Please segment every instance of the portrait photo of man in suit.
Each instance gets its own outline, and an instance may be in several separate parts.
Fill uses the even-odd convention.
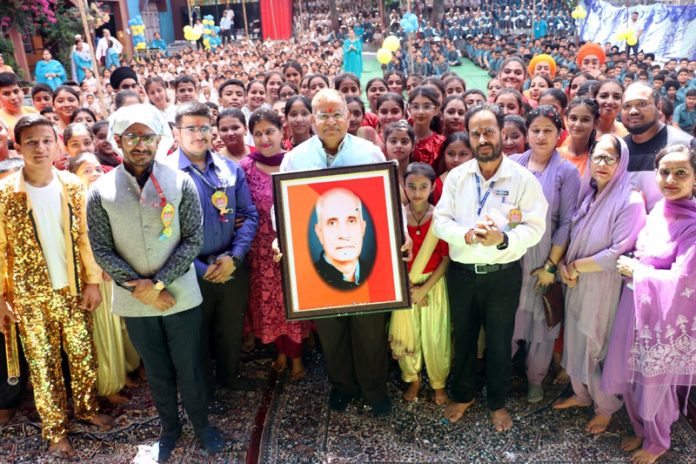
[[[361,258],[367,224],[363,214],[362,202],[356,194],[345,188],[333,188],[324,193],[317,201],[315,208],[317,222],[313,229],[322,247],[321,255],[314,263],[317,271],[325,282],[335,288],[345,290],[356,288],[364,282],[367,277],[372,266],[372,262]]]

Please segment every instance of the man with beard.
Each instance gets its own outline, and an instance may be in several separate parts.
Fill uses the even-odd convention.
[[[206,391],[201,382],[205,379],[201,361],[201,343],[202,299],[193,262],[203,247],[202,211],[196,187],[189,175],[155,160],[155,154],[161,141],[165,123],[153,105],[140,104],[123,107],[110,117],[110,131],[124,156],[123,163],[103,177],[90,192],[87,207],[90,243],[97,263],[113,280],[113,312],[124,319],[130,338],[144,362],[151,391],[161,422],[158,462],[167,462],[182,432],[178,408],[178,391],[195,434],[210,455],[222,451],[225,442],[218,431],[208,423],[208,405]]]
[[[521,286],[520,260],[527,250],[539,242],[545,230],[548,205],[540,184],[532,173],[502,154],[503,115],[496,105],[477,105],[467,110],[466,123],[474,159],[451,170],[445,182],[443,195],[434,212],[434,231],[436,236],[448,242],[451,262],[447,272],[447,282],[455,343],[451,394],[452,402],[446,407],[444,415],[451,422],[457,422],[474,401],[477,355],[477,339],[481,326],[485,329],[487,361],[486,379],[487,401],[495,431],[502,432],[512,428],[512,420],[505,407],[511,369],[511,342]]]
[[[625,138],[630,153],[628,169],[632,185],[643,193],[649,212],[662,195],[655,181],[654,162],[655,156],[662,148],[674,144],[679,143],[696,148],[696,142],[693,137],[679,129],[661,122],[659,118],[659,111],[651,87],[646,84],[638,82],[629,86],[625,91],[622,98],[621,120],[629,133]]]

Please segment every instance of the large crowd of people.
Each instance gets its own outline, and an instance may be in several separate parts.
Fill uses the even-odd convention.
[[[565,37],[565,9],[545,34],[504,32],[525,26],[531,6],[518,2],[507,7],[456,9],[430,31],[426,21],[411,40],[419,44],[409,56],[406,37],[382,76],[363,82],[360,75],[362,24],[350,24],[347,48],[339,37],[298,37],[290,41],[240,42],[137,61],[122,57],[114,39],[104,32],[98,71],[80,53],[86,45],[77,37],[70,73],[46,51],[30,87],[23,89],[14,72],[0,72],[0,269],[4,285],[0,301],[0,329],[9,338],[15,323],[23,359],[18,384],[6,384],[8,359],[0,359],[0,425],[10,421],[30,382],[50,452],[66,457],[76,454],[67,436],[68,401],[60,351],[66,351],[75,418],[108,431],[114,419],[98,411],[97,396],[114,403],[128,402],[127,387],[145,374],[160,418],[159,462],[167,462],[181,434],[177,391],[201,446],[214,455],[229,446],[208,422],[208,407],[218,389],[240,387],[239,354],[259,343],[275,345],[273,369],[299,382],[305,374],[301,347],[318,335],[330,383],[329,408],[341,412],[357,397],[370,403],[375,416],[390,415],[393,405],[386,388],[389,356],[396,358],[405,384],[404,401],[422,397],[422,369],[426,369],[435,401],[449,422],[464,421],[478,390],[477,371],[484,362],[486,399],[494,429],[502,433],[515,425],[506,408],[513,356],[525,357],[528,403],[543,402],[545,377],[571,384],[573,394],[552,403],[555,409],[593,406],[595,415],[585,426],[589,434],[605,433],[613,415],[625,405],[633,427],[621,445],[635,464],[654,463],[670,446],[670,430],[680,411],[678,387],[692,385],[696,278],[696,83],[694,59],[669,59],[662,66],[653,55],[608,44],[577,44]],[[396,163],[404,218],[404,261],[428,263],[410,283],[411,309],[304,321],[286,320],[280,260],[285,259],[274,228],[272,173],[376,163],[387,159]],[[322,265],[345,292],[360,284],[360,267],[326,251]],[[449,67],[467,58],[491,73],[487,88],[474,88]],[[466,30],[472,11],[493,19],[489,30]],[[364,218],[339,215],[333,222],[360,225]],[[339,192],[344,201],[361,203],[355,193]],[[316,225],[322,241],[329,234]]]

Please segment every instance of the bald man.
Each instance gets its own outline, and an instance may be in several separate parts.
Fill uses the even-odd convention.
[[[362,202],[352,191],[342,188],[336,188],[328,191],[319,198],[316,205],[317,223],[315,227],[315,232],[322,245],[323,251],[321,257],[314,263],[318,273],[328,284],[336,288],[344,290],[358,287],[369,273],[369,264],[360,259],[366,226],[362,213]]]
[[[387,379],[388,353],[385,327],[386,318],[384,313],[323,318],[315,321],[323,349],[331,388],[329,407],[336,411],[344,411],[352,399],[362,397],[372,405],[373,413],[377,416],[390,415],[392,404],[387,392]],[[348,111],[344,95],[333,89],[321,89],[312,100],[312,120],[316,135],[296,147],[286,154],[281,164],[280,171],[284,172],[377,163],[386,161],[381,149],[369,141],[348,134]],[[343,277],[355,278],[355,273],[351,273],[345,253],[342,258],[346,274],[340,271]],[[411,258],[412,241],[407,234],[402,250]],[[325,226],[320,226],[315,232],[324,234],[324,241],[328,243]],[[330,197],[320,216],[325,217],[324,212],[335,199]],[[361,215],[355,222],[363,221]]]

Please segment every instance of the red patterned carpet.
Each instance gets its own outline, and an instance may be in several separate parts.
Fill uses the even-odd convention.
[[[583,432],[584,425],[593,413],[588,409],[553,411],[548,406],[560,392],[561,387],[549,385],[545,401],[534,409],[526,405],[522,379],[514,377],[509,409],[517,425],[509,433],[497,434],[491,428],[484,399],[480,394],[476,404],[458,424],[451,424],[442,418],[442,408],[428,400],[432,392],[426,386],[417,402],[408,404],[402,400],[398,368],[391,366],[389,389],[395,404],[394,413],[388,418],[374,419],[368,406],[360,402],[353,402],[345,413],[330,412],[327,402],[329,389],[320,352],[305,354],[307,377],[292,383],[286,374],[277,377],[271,374],[272,350],[263,347],[245,356],[243,370],[244,376],[259,380],[257,389],[252,391],[220,391],[211,419],[227,439],[227,451],[210,459],[193,438],[191,428],[187,427],[171,462],[181,464],[210,463],[436,463],[444,462],[461,463],[578,463],[628,463],[628,455],[619,449],[620,438],[630,431],[630,424],[624,411],[615,416],[607,433],[592,438]],[[109,410],[117,418],[115,430],[103,433],[90,426],[72,423],[71,439],[82,463],[154,463],[159,423],[147,388],[143,386],[130,390],[132,399],[128,404]],[[36,413],[28,402],[10,424],[0,429],[0,463],[32,463],[59,462],[46,454]],[[673,448],[658,462],[679,464],[696,463],[696,434],[682,418],[673,428]]]

